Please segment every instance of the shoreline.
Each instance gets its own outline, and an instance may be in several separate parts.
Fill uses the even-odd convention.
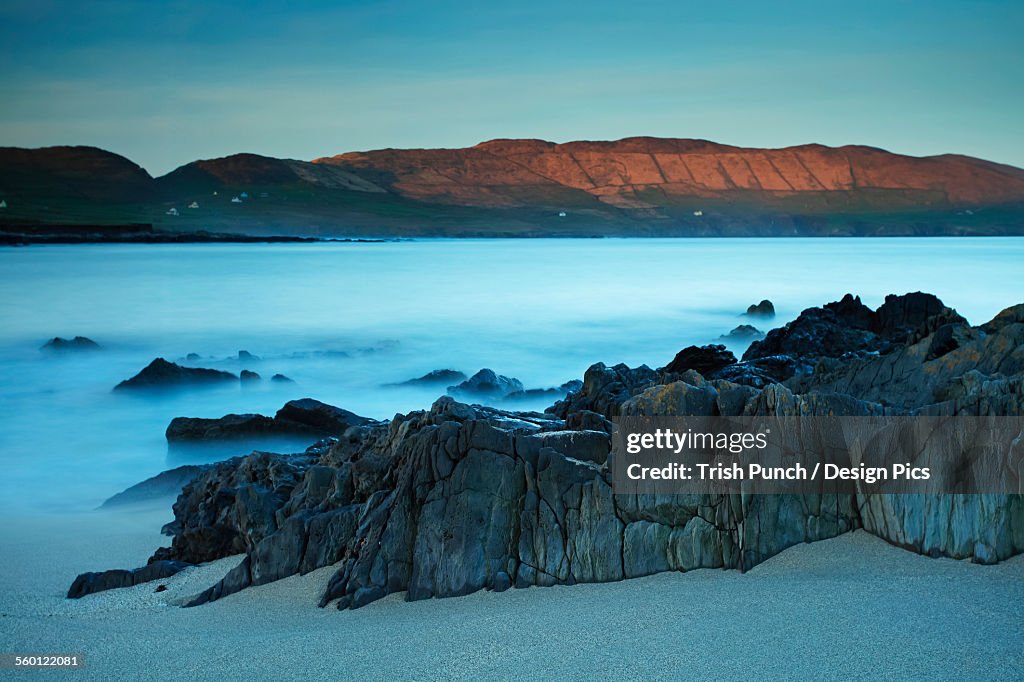
[[[318,237],[279,235],[269,236],[189,233],[180,235],[170,233],[133,236],[99,237],[14,235],[0,232],[0,247],[20,247],[48,245],[189,244],[293,244],[356,243],[376,244],[383,243],[446,241],[455,242],[515,240],[519,241],[540,240],[588,241],[595,240],[621,241],[644,240],[821,240],[867,240],[882,239],[891,240],[906,239],[921,240],[944,239],[963,239],[978,240],[985,239],[1024,238],[1024,233],[992,234],[891,234],[869,235],[678,235],[639,235],[485,234],[462,236],[359,237]]]
[[[1017,606],[1024,600],[1024,555],[990,566],[913,554],[862,531],[791,548],[746,572],[705,569],[605,583],[477,592],[466,596],[406,602],[399,592],[353,612],[315,606],[334,566],[252,588],[198,608],[176,608],[175,603],[224,572],[239,557],[229,557],[193,568],[164,581],[168,590],[155,594],[153,583],[64,600],[69,572],[98,567],[114,559],[138,563],[159,539],[153,522],[166,518],[167,510],[130,511],[3,519],[3,544],[33,551],[5,552],[0,561],[5,588],[0,597],[0,615],[9,625],[0,630],[0,651],[79,652],[86,658],[75,679],[139,678],[241,679],[265,670],[277,670],[279,679],[337,676],[377,679],[495,678],[517,668],[525,679],[595,676],[694,679],[748,676],[753,669],[768,677],[871,677],[884,660],[892,672],[916,676],[1013,677],[1024,673],[1018,653],[1024,645]]]

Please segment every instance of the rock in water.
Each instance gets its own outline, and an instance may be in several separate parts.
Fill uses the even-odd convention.
[[[39,350],[46,352],[62,352],[91,351],[100,350],[102,347],[94,341],[84,336],[76,336],[71,339],[67,339],[60,337],[55,337],[44,344]]]
[[[162,358],[157,358],[135,376],[119,383],[114,390],[153,389],[178,387],[192,385],[206,385],[228,381],[238,381],[239,377],[231,373],[213,369],[184,367],[167,361]]]
[[[510,401],[520,401],[542,399],[558,399],[563,398],[568,394],[582,389],[582,381],[578,380],[570,380],[555,388],[549,388],[541,389],[539,388],[514,391],[504,396],[503,400]]]
[[[104,501],[100,508],[106,508],[118,506],[144,503],[163,498],[177,497],[185,486],[190,483],[211,465],[186,465],[165,471],[130,487]]]
[[[484,368],[479,371],[469,379],[457,385],[449,386],[447,390],[448,394],[453,396],[482,397],[500,398],[524,389],[522,383],[517,379],[495,374],[493,370]]]
[[[746,315],[751,317],[774,318],[776,313],[773,303],[770,300],[764,299],[760,303],[751,305],[747,308]]]
[[[302,425],[327,435],[342,435],[350,426],[363,426],[374,422],[374,420],[360,416],[354,413],[310,398],[288,401],[275,415],[275,421]]]
[[[217,418],[175,417],[168,426],[164,434],[169,443],[214,441],[218,440],[249,439],[283,436],[307,436],[319,438],[326,436],[341,436],[349,427],[369,424],[375,421],[309,398],[287,402],[273,417],[257,414],[230,414]]]
[[[751,325],[744,324],[736,327],[727,334],[719,337],[720,340],[731,342],[746,342],[762,338],[765,334]]]
[[[278,373],[271,376],[271,382],[290,383],[295,383],[294,380],[283,374]]]
[[[245,369],[240,372],[240,379],[242,382],[257,381],[261,380],[261,376],[257,372]]]
[[[283,431],[273,418],[257,414],[229,414],[219,418],[203,418],[177,417],[172,419],[165,432],[166,439],[170,442],[225,440],[278,435]]]
[[[423,386],[442,385],[446,386],[451,385],[455,382],[464,382],[467,378],[463,372],[451,369],[435,369],[422,376],[394,384],[388,384],[392,386]]]

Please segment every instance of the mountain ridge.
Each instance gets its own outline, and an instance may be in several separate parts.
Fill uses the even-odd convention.
[[[915,157],[864,145],[828,146],[816,143],[776,148],[739,147],[701,139],[636,136],[613,141],[575,141],[558,143],[537,139],[498,138],[463,148],[386,149],[350,152],[305,161],[245,153],[194,161],[156,178],[125,157],[93,147],[0,148],[0,196],[8,203],[0,222],[150,222],[162,230],[212,229],[264,234],[269,230],[287,234],[414,236],[664,235],[669,236],[959,234],[1024,234],[1024,169],[954,153]]]

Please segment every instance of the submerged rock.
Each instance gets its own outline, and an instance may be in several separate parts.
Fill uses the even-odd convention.
[[[91,351],[100,350],[102,347],[94,341],[84,336],[76,336],[71,339],[67,339],[60,337],[55,337],[46,342],[39,350],[46,352],[64,352]]]
[[[231,373],[213,369],[184,367],[167,361],[162,358],[157,358],[135,376],[119,383],[114,390],[154,389],[178,387],[192,385],[207,385],[229,381],[238,381],[239,377]]]

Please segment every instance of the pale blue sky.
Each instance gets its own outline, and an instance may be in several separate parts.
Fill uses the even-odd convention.
[[[780,146],[810,142],[870,144],[909,154],[965,153],[1024,167],[1024,2],[1012,1],[712,2],[518,2],[511,6],[450,0],[322,3],[220,2],[66,2],[55,0],[5,0],[0,7],[0,145],[91,144],[122,153],[159,175],[191,160],[245,151],[302,159],[381,147],[467,146],[494,137],[537,137],[557,141],[647,135],[702,138],[748,146]]]

